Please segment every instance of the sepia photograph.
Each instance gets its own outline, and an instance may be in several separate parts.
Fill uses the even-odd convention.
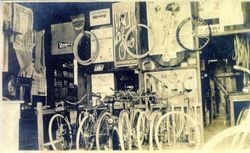
[[[145,151],[168,152],[203,152],[207,153],[220,152],[250,152],[250,0],[73,0],[1,0],[0,6],[0,152],[25,152],[29,151],[42,152],[82,152],[89,151],[120,152],[129,151],[141,152]]]

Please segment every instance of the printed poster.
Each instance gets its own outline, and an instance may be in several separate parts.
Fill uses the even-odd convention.
[[[179,24],[185,19],[189,17],[191,17],[191,6],[190,1],[182,0],[167,0],[163,1],[152,1],[147,3],[147,15],[148,25],[154,33],[154,37],[148,33],[149,39],[149,48],[150,48],[154,45],[154,48],[151,52],[150,54],[153,55],[158,55],[162,54],[164,61],[168,61],[172,58],[176,58],[176,53],[184,50],[178,43],[176,39],[176,31]],[[182,40],[186,40],[186,42],[184,43],[193,44],[193,39],[191,34],[192,30],[191,24],[185,28],[186,33],[182,36]],[[155,44],[154,44],[153,43],[153,38],[155,38]]]
[[[114,60],[113,57],[113,36],[112,27],[105,27],[101,28],[92,30],[90,31],[95,34],[98,39],[99,47],[99,53],[94,62],[95,63],[112,62]],[[91,44],[91,50],[94,50],[95,46],[96,48],[96,43],[94,42],[92,43]],[[96,41],[91,36],[91,41]],[[91,52],[92,54],[94,53],[92,52]]]

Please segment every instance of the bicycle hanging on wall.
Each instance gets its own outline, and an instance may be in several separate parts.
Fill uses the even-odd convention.
[[[197,16],[192,16],[182,21],[178,26],[176,32],[176,39],[178,43],[183,49],[191,51],[196,51],[204,49],[208,44],[210,41],[212,33],[211,29],[207,21]],[[194,44],[190,43],[187,43],[185,39],[186,38],[185,35],[189,35],[191,34],[193,36]],[[187,32],[189,30],[187,30],[190,25],[192,26],[192,31],[191,33]]]

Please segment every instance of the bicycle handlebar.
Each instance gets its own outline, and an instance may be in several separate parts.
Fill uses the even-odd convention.
[[[74,105],[80,104],[83,100],[84,99],[88,96],[86,95],[84,95],[79,101],[75,102],[71,102],[66,100],[65,102],[69,104]]]
[[[80,104],[86,97],[87,99],[87,94],[85,94],[79,101],[75,102],[71,102],[67,100],[65,100],[65,102],[71,105],[75,105]],[[95,98],[101,99],[101,95],[98,91],[97,93],[92,93],[91,96],[93,97],[97,97]]]
[[[235,65],[232,67],[236,70],[239,70],[247,73],[250,74],[250,70],[241,66],[237,65]]]

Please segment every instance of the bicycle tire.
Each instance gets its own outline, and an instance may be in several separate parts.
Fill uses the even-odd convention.
[[[133,109],[132,113],[131,114],[130,120],[131,126],[131,130],[132,136],[131,134],[132,138],[132,144],[137,147],[138,147],[137,138],[137,129],[136,131],[139,115],[140,117],[140,113],[143,111],[139,109]]]
[[[80,32],[76,37],[73,44],[73,53],[75,58],[78,62],[80,64],[84,66],[86,66],[92,64],[94,60],[95,60],[99,53],[99,44],[98,39],[95,34],[89,31],[82,31],[84,32]],[[96,49],[93,56],[92,56],[88,59],[87,60],[83,60],[79,57],[78,50],[78,45],[80,42],[80,41],[85,34],[89,34],[89,35],[93,36],[93,37],[96,41]]]
[[[140,150],[142,150],[142,145],[144,141],[144,137],[145,139],[144,135],[146,132],[146,127],[145,127],[147,116],[146,112],[141,112],[138,118],[137,127],[136,126],[137,133],[136,138],[137,136],[137,142],[139,151]],[[142,130],[141,128],[142,126]]]
[[[55,150],[60,150],[60,148],[58,147],[56,147],[55,142],[55,140],[53,140],[53,124],[54,120],[58,117],[64,120],[66,124],[66,125],[68,128],[68,138],[70,139],[69,141],[68,150],[71,150],[73,142],[72,137],[72,131],[71,126],[69,122],[63,115],[59,114],[54,114],[56,115],[53,115],[49,122],[49,130],[48,128],[49,134],[49,140],[51,145],[54,151]],[[56,137],[58,133],[57,132],[59,131],[56,131]],[[63,147],[62,149],[64,149]],[[63,139],[64,141],[64,138]]]
[[[119,134],[120,146],[122,151],[127,150],[132,150],[131,133],[131,126],[130,124],[128,111],[124,110],[122,110],[119,115],[118,128]],[[124,141],[124,138],[127,139],[127,142]],[[124,130],[127,129],[126,133],[125,134]],[[125,144],[127,144],[127,148],[126,149]]]
[[[149,149],[152,150],[154,149],[153,142],[154,142],[153,140],[154,136],[154,132],[153,131],[155,130],[155,126],[157,122],[162,115],[163,114],[159,111],[155,111],[151,114],[150,119],[150,127],[149,142]]]
[[[143,24],[138,24],[133,26],[127,31],[124,42],[124,47],[128,54],[132,57],[138,59],[144,58],[149,55],[150,52],[154,49],[155,41],[155,37],[153,32],[147,25]],[[140,55],[135,54],[131,51],[130,50],[128,47],[127,43],[130,33],[136,28],[138,27],[142,27],[147,29],[149,33],[151,33],[153,40],[152,46],[149,50],[148,48],[148,51]]]
[[[97,150],[101,150],[100,142],[99,140],[100,136],[100,132],[101,124],[103,120],[105,117],[109,117],[110,119],[111,115],[110,112],[106,111],[103,111],[98,118],[96,124],[96,148]],[[108,135],[108,142],[110,138],[109,138],[110,136]],[[110,141],[108,145],[109,145],[110,148],[111,143],[110,145]]]
[[[95,122],[93,122],[94,121],[93,118],[95,118],[91,115],[86,115],[81,121],[78,128],[77,132],[76,141],[76,149],[79,150],[79,149],[86,150],[91,150],[93,148],[94,144],[93,140],[91,140],[92,142],[91,141],[89,147],[88,145],[86,149],[84,148],[85,149],[80,148],[80,138],[81,134],[86,136],[85,131],[82,131],[82,127],[84,126],[84,122],[85,123],[88,121],[87,119],[92,119],[92,120],[88,120],[91,121],[94,123],[92,124],[95,124]],[[94,132],[94,129],[92,128],[86,130],[93,130]]]
[[[211,29],[208,23],[203,19],[199,17],[190,17],[186,19],[181,22],[178,26],[176,32],[176,39],[178,43],[183,49],[191,51],[195,51],[204,49],[206,47],[210,41],[212,33],[211,35]],[[197,21],[197,20],[202,23],[204,23],[205,24],[202,26],[206,26],[206,27],[208,31],[208,33],[204,36],[198,36],[198,34],[194,34],[194,30],[192,33],[193,36],[198,38],[199,40],[197,40],[202,42],[204,41],[200,40],[202,38],[206,38],[206,39],[202,45],[197,48],[194,48],[198,46],[193,47],[193,44],[191,48],[191,46],[186,46],[188,45],[183,42],[186,42],[182,40],[181,35],[181,30],[183,30],[185,25],[189,24],[190,21],[192,26],[194,23],[192,22]],[[201,43],[197,44],[200,45],[200,44]],[[198,25],[197,22],[196,24]]]
[[[155,136],[156,144],[159,150],[164,150],[161,144],[160,145],[159,136],[159,130],[160,126],[164,120],[165,119],[167,119],[169,121],[170,116],[173,115],[177,114],[178,115],[182,115],[182,116],[187,118],[188,121],[189,119],[188,126],[189,126],[193,128],[192,131],[195,130],[195,140],[192,141],[195,141],[195,147],[192,147],[192,146],[185,149],[198,149],[200,147],[201,139],[200,130],[197,123],[196,122],[192,117],[185,113],[180,111],[172,111],[163,115],[159,120],[156,125],[155,132]],[[178,148],[179,146],[178,147],[174,146],[173,147],[169,141],[170,137],[170,130],[167,130],[168,143],[170,143],[171,148],[169,149],[183,149],[184,147],[182,144],[182,148]],[[174,132],[172,133],[173,137],[175,137],[176,137]],[[174,130],[175,129],[171,130],[174,131]],[[177,144],[180,145],[180,143]],[[188,142],[187,144],[189,145]],[[168,128],[170,128],[169,126]],[[177,138],[173,138],[175,139]]]

